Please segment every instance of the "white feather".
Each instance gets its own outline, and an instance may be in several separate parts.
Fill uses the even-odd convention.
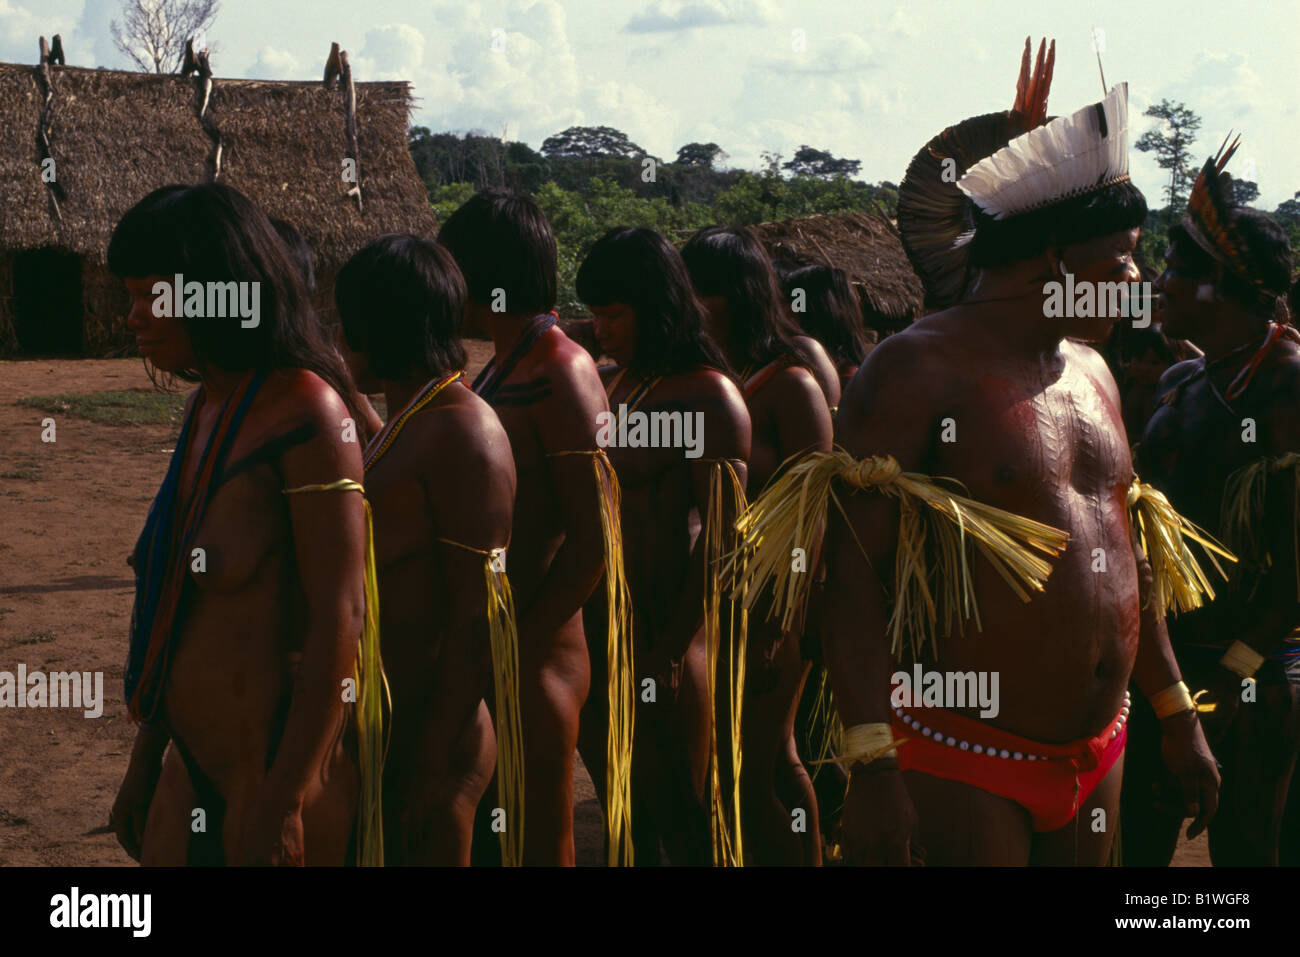
[[[1114,86],[1100,105],[1105,114],[1107,133],[1103,137],[1095,103],[1067,117],[1060,117],[1017,138],[998,151],[971,167],[956,185],[986,213],[1000,220],[1073,196],[1128,175],[1127,83]]]

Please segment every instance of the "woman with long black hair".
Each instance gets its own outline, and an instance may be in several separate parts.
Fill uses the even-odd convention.
[[[864,324],[859,298],[845,272],[837,267],[814,264],[797,268],[784,274],[781,279],[788,302],[799,302],[792,311],[803,332],[824,347],[835,367],[842,393],[867,356],[871,346]]]
[[[712,541],[728,543],[746,473],[750,436],[748,411],[719,349],[704,332],[706,312],[694,292],[679,252],[651,229],[613,228],[595,243],[576,275],[577,293],[594,314],[593,329],[603,352],[617,363],[600,369],[610,406],[607,450],[621,484],[623,552],[633,611],[633,655],[636,676],[652,676],[656,693],[649,699],[638,690],[631,778],[631,825],[637,863],[657,863],[662,851],[673,864],[707,864],[710,860],[710,799],[718,793],[709,783],[712,711],[709,704],[711,662],[706,631],[718,623],[714,614],[706,624],[707,576],[710,561],[707,522],[713,504],[720,522]],[[604,782],[610,708],[607,694],[592,692],[584,708],[578,745],[609,814],[610,796]],[[608,683],[605,590],[599,587],[585,609],[594,690]]]
[[[126,323],[152,369],[198,385],[188,401],[180,438],[131,560],[138,580],[125,685],[129,713],[141,727],[110,820],[125,850],[143,863],[320,864],[381,861],[375,793],[382,676],[368,608],[366,566],[368,530],[362,495],[362,445],[367,438],[361,401],[310,305],[300,272],[266,215],[241,193],[221,184],[156,189],[122,217],[109,244],[108,265],[125,282],[132,301]]]
[[[694,234],[681,251],[695,289],[709,313],[709,328],[732,368],[738,370],[752,425],[747,491],[752,500],[792,457],[810,451],[829,451],[833,438],[828,402],[814,374],[814,356],[783,309],[779,284],[765,249],[747,229],[734,227],[710,227]],[[809,668],[801,655],[799,634],[783,634],[779,622],[767,620],[766,605],[761,601],[749,618],[749,647],[741,723],[744,745],[740,781],[742,824],[747,864],[821,864],[816,799],[809,777],[797,754],[794,733],[795,710]],[[807,811],[806,831],[792,829],[792,812],[798,808]],[[806,556],[809,570],[817,568],[817,556]],[[730,721],[730,715],[718,719],[720,727]]]

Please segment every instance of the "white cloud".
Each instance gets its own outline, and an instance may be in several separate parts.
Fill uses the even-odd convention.
[[[409,24],[399,23],[372,28],[366,32],[362,48],[353,60],[354,75],[364,75],[364,79],[376,81],[406,79],[424,72],[425,36],[419,29]]]
[[[245,73],[246,77],[257,79],[295,79],[300,80],[305,78],[297,58],[293,54],[267,45],[259,50],[253,63]]]
[[[772,0],[690,0],[686,3],[679,0],[655,0],[646,9],[630,18],[624,27],[627,32],[670,32],[705,27],[739,25],[760,26],[773,22],[775,11]]]
[[[800,74],[824,76],[850,73],[877,67],[873,49],[865,39],[853,33],[818,34],[814,33],[806,36],[806,49],[796,49],[793,44],[789,52],[781,56],[753,60],[759,70],[790,74]]]

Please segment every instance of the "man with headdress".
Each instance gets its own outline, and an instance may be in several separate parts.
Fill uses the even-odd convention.
[[[1206,355],[1173,365],[1160,380],[1156,411],[1147,423],[1138,452],[1141,473],[1167,493],[1173,505],[1201,525],[1220,534],[1240,559],[1230,583],[1211,605],[1169,623],[1179,663],[1193,688],[1207,690],[1203,719],[1223,775],[1222,802],[1209,834],[1211,859],[1218,865],[1277,865],[1281,824],[1300,739],[1300,569],[1297,562],[1297,493],[1300,487],[1300,428],[1295,413],[1300,396],[1300,351],[1294,330],[1277,323],[1290,281],[1291,252],[1286,234],[1267,214],[1234,204],[1231,176],[1223,170],[1238,145],[1234,144],[1206,163],[1194,185],[1184,219],[1170,230],[1165,270],[1157,282],[1160,311],[1168,335],[1192,339]],[[1152,717],[1144,706],[1137,706],[1132,721],[1133,766],[1124,787],[1125,864],[1167,865],[1177,838],[1178,822],[1151,793],[1162,784]]]
[[[1130,675],[1166,716],[1165,753],[1187,790],[1187,811],[1201,824],[1214,813],[1218,779],[1163,630],[1162,609],[1172,601],[1192,604],[1207,583],[1187,551],[1184,534],[1193,534],[1150,489],[1134,482],[1115,384],[1099,355],[1075,339],[1097,339],[1113,318],[1109,310],[1049,319],[1048,283],[1135,282],[1133,257],[1147,205],[1127,173],[1127,89],[1117,85],[1102,102],[1046,124],[1046,80],[1052,68],[1041,52],[1032,78],[1025,60],[1014,113],[1027,129],[950,179],[975,205],[970,209],[939,187],[958,220],[945,226],[960,253],[944,261],[946,306],[878,345],[841,400],[835,452],[809,456],[789,469],[740,522],[751,550],[749,590],[773,582],[788,615],[797,612],[807,587],[789,567],[790,543],[815,542],[826,516],[820,505],[833,497],[822,639],[843,734],[838,753],[852,774],[843,817],[844,858],[853,863],[1102,863],[1110,850],[1118,806]],[[891,659],[911,660],[951,690],[959,678],[982,676],[1000,690],[988,707],[903,684]],[[1164,543],[1153,576],[1140,541]],[[1129,505],[1141,511],[1143,535],[1131,532]]]

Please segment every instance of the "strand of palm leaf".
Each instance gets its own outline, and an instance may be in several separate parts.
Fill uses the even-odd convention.
[[[356,704],[354,711],[357,734],[358,762],[361,784],[357,817],[357,863],[362,866],[384,866],[384,857],[382,781],[391,730],[384,717],[391,714],[391,696],[380,653],[378,584],[375,561],[372,512],[361,484],[348,478],[331,483],[313,484],[281,491],[287,495],[312,492],[355,491],[363,495],[366,535],[364,570],[365,607],[362,631],[355,660]]]
[[[587,455],[591,457],[598,493],[598,501],[605,555],[607,612],[607,645],[609,728],[606,751],[608,866],[632,866],[634,862],[631,822],[631,778],[635,701],[631,597],[625,574],[621,528],[621,489],[616,473],[603,450],[559,451],[551,455]]]
[[[1296,571],[1297,597],[1300,598],[1300,454],[1288,453],[1279,457],[1262,459],[1236,470],[1227,478],[1221,511],[1224,539],[1233,550],[1263,568],[1272,563],[1261,533],[1267,522],[1266,507],[1270,478],[1289,471],[1291,479],[1291,511],[1289,517],[1293,533],[1294,563]]]
[[[780,614],[783,628],[792,628],[806,602],[811,576],[795,569],[791,553],[799,547],[809,556],[819,548],[824,534],[828,504],[832,501],[852,529],[836,489],[837,482],[852,491],[873,491],[896,500],[901,511],[893,578],[893,608],[889,624],[892,656],[901,658],[905,647],[917,659],[928,643],[933,651],[941,628],[948,635],[959,622],[972,620],[981,629],[972,571],[973,549],[982,554],[1017,596],[1028,603],[1033,593],[1042,591],[1052,567],[1046,557],[1057,557],[1070,539],[1065,531],[971,499],[957,480],[904,472],[892,455],[872,456],[859,460],[838,446],[834,451],[808,453],[786,464],[784,474],[767,488],[736,523],[741,543],[729,560],[729,571],[741,576],[748,608],[770,584],[774,596],[769,614]]]
[[[1148,601],[1155,601],[1156,614],[1162,617],[1170,610],[1178,613],[1202,607],[1205,597],[1213,601],[1215,594],[1209,579],[1196,560],[1188,544],[1189,540],[1202,548],[1217,572],[1227,581],[1228,576],[1219,563],[1217,556],[1234,563],[1237,559],[1206,532],[1176,512],[1165,496],[1155,488],[1135,478],[1126,496],[1132,533],[1146,554],[1153,573],[1153,583]]]
[[[715,866],[743,866],[743,847],[740,822],[740,778],[742,759],[741,729],[747,648],[748,612],[743,601],[725,601],[724,596],[741,586],[737,571],[723,572],[723,562],[728,550],[728,531],[724,513],[724,496],[730,494],[735,514],[740,515],[745,507],[745,494],[738,475],[730,462],[724,460],[713,462],[703,533],[707,576],[704,613],[710,730],[710,808],[713,862]],[[717,714],[718,673],[722,659],[722,620],[724,612],[727,620],[727,659],[726,689],[729,723],[727,730],[730,761],[730,795],[725,795],[719,765]],[[743,564],[730,566],[743,574]],[[724,588],[723,577],[729,574],[728,587]]]
[[[519,676],[517,622],[512,592],[506,570],[506,552],[504,548],[482,549],[439,537],[439,541],[484,557],[484,572],[487,600],[487,616],[494,688],[498,792],[507,825],[499,832],[503,866],[521,866],[525,823],[524,791],[525,777],[519,692]]]

